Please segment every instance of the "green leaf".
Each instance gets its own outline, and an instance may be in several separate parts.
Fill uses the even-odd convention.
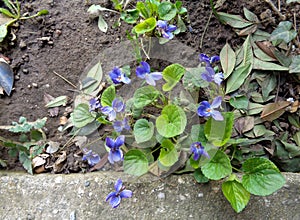
[[[262,70],[268,70],[283,71],[287,71],[290,69],[288,68],[283,66],[270,62],[263,61],[259,59],[255,58],[254,57],[253,64],[253,69]]]
[[[201,67],[197,68],[188,68],[186,73],[184,74],[183,79],[183,84],[186,89],[190,91],[194,91],[195,90],[198,88],[204,88],[209,86],[209,82],[206,81],[202,79],[201,74],[202,73],[205,71],[205,67]]]
[[[101,98],[101,104],[103,107],[106,106],[112,106],[112,103],[116,96],[115,86],[113,85],[110,86],[103,91]]]
[[[248,203],[250,199],[250,194],[237,179],[234,174],[228,180],[222,183],[222,191],[227,200],[229,201],[233,209],[238,213],[242,211],[246,206]]]
[[[239,96],[237,97],[231,97],[229,101],[230,105],[237,109],[246,109],[248,108],[249,100],[246,96]]]
[[[90,112],[89,111],[89,106],[86,104],[82,103],[77,106],[76,106],[74,110],[71,114],[72,121],[75,127],[80,128],[81,128],[92,122],[95,118],[95,116]]]
[[[243,60],[242,65],[244,66],[248,64],[252,64],[253,62],[253,57],[254,59],[253,52],[251,43],[252,37],[251,39],[251,35],[248,35],[248,36],[244,42],[242,46],[243,50]]]
[[[32,165],[31,159],[30,158],[28,154],[22,151],[20,151],[19,154],[19,159],[23,166],[27,171],[28,173],[33,174]]]
[[[56,98],[45,105],[45,107],[52,108],[52,107],[65,106],[67,102],[68,98],[67,96],[60,96]]]
[[[145,119],[140,119],[136,121],[134,125],[134,134],[136,142],[139,143],[145,142],[150,140],[154,134],[154,126],[152,122],[149,122]]]
[[[261,104],[250,102],[249,101],[248,110],[248,115],[253,115],[258,114],[262,112],[265,106]]]
[[[122,12],[120,18],[125,21],[125,22],[129,24],[133,24],[137,22],[137,20],[139,17],[139,11],[136,9],[130,9],[128,10],[124,11],[126,12]]]
[[[0,13],[1,13],[6,16],[12,18],[16,18],[16,16],[9,11],[9,10],[4,8],[0,8]]]
[[[288,43],[291,41],[297,36],[297,32],[293,29],[292,28],[293,25],[292,22],[288,21],[283,21],[279,23],[277,27],[271,34],[270,40],[273,41],[278,40],[286,42],[284,43]]]
[[[198,183],[205,183],[209,182],[209,179],[205,176],[204,175],[201,170],[201,168],[197,168],[199,169],[196,169],[194,173],[193,174],[193,175],[195,179]]]
[[[230,76],[227,81],[226,86],[226,90],[225,94],[227,94],[236,90],[240,88],[243,83],[250,73],[252,69],[252,65],[251,64],[247,64],[242,66],[241,66],[234,70],[234,71]]]
[[[163,108],[161,115],[156,119],[156,125],[158,133],[163,136],[167,138],[173,137],[183,133],[187,123],[187,120],[186,115],[184,111],[181,107],[174,105],[168,105]]]
[[[207,163],[202,166],[201,169],[204,175],[208,178],[214,180],[219,180],[231,174],[232,172],[232,167],[229,159],[227,155],[223,152],[219,150],[217,152],[211,160]]]
[[[296,3],[300,3],[300,0],[287,0],[286,4],[287,2],[287,4]]]
[[[236,56],[233,50],[229,44],[227,42],[224,47],[222,49],[220,53],[220,57],[221,65],[223,70],[224,76],[225,79],[229,77],[229,76],[232,72],[233,71],[235,66]]]
[[[96,82],[85,88],[83,90],[84,93],[90,94],[99,89],[99,86],[102,80],[103,74],[101,65],[100,61],[92,67],[88,72],[86,78],[91,78],[95,80],[96,80]]]
[[[209,142],[216,146],[223,146],[230,138],[232,130],[234,119],[234,114],[231,112],[227,112],[222,114],[225,120],[221,121],[217,121],[212,118],[209,118],[205,125],[204,131],[205,135]]]
[[[274,163],[265,158],[251,158],[246,160],[242,166],[245,173],[242,179],[242,183],[246,190],[252,194],[262,196],[266,196],[271,194],[281,188],[285,183],[285,179],[278,169]]]
[[[176,9],[175,5],[169,2],[165,1],[166,2],[163,2],[159,4],[158,9],[159,19],[168,21],[172,19],[176,16],[177,12],[177,9]]]
[[[134,107],[138,109],[140,109],[152,103],[159,97],[160,93],[159,91],[152,86],[148,85],[150,86],[147,86],[137,89],[134,94]]]
[[[259,20],[256,14],[255,14],[249,10],[247,8],[243,7],[244,14],[246,18],[247,19],[252,22],[255,23],[259,22]]]
[[[158,159],[160,163],[164,166],[169,167],[176,163],[178,160],[178,154],[176,149],[174,145],[169,139],[165,139],[161,144],[162,148],[160,151],[160,154]]]
[[[293,137],[293,139],[294,139],[296,143],[299,147],[298,147],[300,151],[300,131],[298,131],[298,133],[297,131]]]
[[[192,126],[190,134],[191,134],[191,138],[192,142],[200,142],[204,145],[206,144],[207,140],[206,136],[205,138],[204,129],[204,125],[197,124]]]
[[[98,20],[98,26],[99,30],[105,33],[106,33],[108,29],[108,25],[104,19],[103,19],[102,15],[99,15]]]
[[[247,21],[244,19],[239,15],[235,15],[222,12],[218,12],[219,19],[223,22],[229,25],[234,28],[243,28],[248,26],[252,24],[252,23]]]
[[[162,73],[163,77],[166,82],[167,83],[163,85],[163,91],[168,91],[172,90],[172,89],[179,81],[186,71],[184,67],[179,64],[171,64],[164,69]]]
[[[300,55],[296,56],[294,56],[292,60],[292,62],[289,67],[289,73],[300,73]]]
[[[138,34],[144,34],[144,33],[152,31],[156,26],[156,19],[152,17],[149,18],[138,24],[134,27],[134,31]]]
[[[50,12],[48,10],[44,9],[40,10],[37,14],[39,16],[46,15]]]
[[[2,42],[6,36],[7,34],[7,26],[8,28],[7,24],[2,24],[0,27],[0,42]]]
[[[148,162],[147,158],[143,152],[139,150],[133,149],[134,150],[130,150],[125,154],[124,159],[123,165],[124,169],[124,172],[132,175],[139,176],[140,176],[148,172]]]

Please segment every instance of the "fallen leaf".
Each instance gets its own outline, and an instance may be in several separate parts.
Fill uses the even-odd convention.
[[[65,162],[67,158],[67,156],[66,151],[61,151],[61,153],[58,158],[53,165],[53,169],[54,173],[58,173],[62,171],[64,167]]]
[[[275,59],[276,59],[276,55],[275,57],[274,52],[276,49],[272,44],[271,42],[267,41],[256,41],[255,44],[264,52],[271,57]]]
[[[79,147],[81,150],[85,144],[86,146],[87,141],[87,137],[85,136],[76,136],[73,140],[75,145]]]
[[[58,142],[49,141],[48,143],[48,147],[46,148],[46,152],[50,154],[57,152],[60,146],[60,143]]]
[[[242,134],[253,129],[254,125],[254,117],[248,116],[244,117],[242,117],[237,119],[236,121],[235,119],[234,126],[235,128],[239,134]]]
[[[55,117],[57,116],[59,112],[59,108],[57,107],[53,107],[55,108],[49,108],[48,110],[50,117]],[[44,101],[46,105],[55,99],[54,98],[54,97],[46,93],[44,95]]]
[[[298,109],[300,105],[299,101],[297,99],[296,101],[292,103],[291,108],[289,110],[290,113],[295,113]]]
[[[108,153],[106,153],[99,162],[95,165],[89,170],[90,172],[101,169],[107,162],[108,160]]]
[[[292,103],[288,101],[277,101],[279,102],[271,103],[270,103],[264,106],[261,116],[261,120],[262,119],[266,121],[272,121],[278,118],[286,111],[286,107],[287,107]]]

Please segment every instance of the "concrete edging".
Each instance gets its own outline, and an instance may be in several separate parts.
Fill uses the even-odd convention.
[[[92,220],[103,219],[215,219],[285,219],[300,220],[300,174],[294,173],[284,173],[287,180],[286,185],[274,194],[264,197],[252,196],[248,205],[240,214],[235,213],[221,191],[221,183],[217,181],[206,184],[197,184],[191,175],[171,176],[164,179],[153,181],[153,177],[150,176],[140,179],[120,173],[110,172],[97,172],[85,174],[54,175],[48,174],[30,175],[21,173],[0,172],[0,198],[1,204],[0,219],[4,220],[25,219],[36,219],[40,220],[63,219],[81,220],[86,219]],[[104,201],[108,193],[114,190],[114,182],[121,177],[127,189],[133,190],[133,197],[129,199],[124,199],[118,209],[112,209],[110,205]]]

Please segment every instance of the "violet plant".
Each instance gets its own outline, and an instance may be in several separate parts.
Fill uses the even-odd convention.
[[[143,61],[132,71],[122,73],[122,68],[114,68],[109,75],[108,82],[112,83],[106,87],[97,98],[92,98],[87,106],[83,108],[90,115],[85,117],[90,123],[94,120],[101,125],[106,126],[108,132],[102,137],[107,151],[109,163],[123,165],[124,172],[132,175],[139,176],[149,173],[162,177],[169,174],[168,171],[176,172],[181,167],[177,165],[181,154],[186,155],[185,166],[181,173],[185,171],[189,172],[194,171],[195,178],[199,183],[211,180],[218,180],[226,178],[222,188],[224,194],[234,209],[238,212],[245,208],[250,198],[250,193],[257,195],[268,195],[281,188],[285,181],[276,166],[266,158],[248,158],[240,168],[231,164],[230,156],[226,152],[227,148],[236,140],[230,138],[234,122],[234,112],[225,112],[223,106],[227,105],[224,99],[224,90],[222,85],[224,78],[218,67],[219,57],[200,54],[200,66],[193,69],[186,68],[176,63],[165,67],[161,72],[152,70],[149,62]],[[115,187],[116,191],[109,194],[107,198],[114,209],[120,204],[122,198],[131,197],[131,193],[123,191],[122,184],[119,180]],[[118,93],[119,89],[125,87],[129,89],[134,79],[137,87],[132,97],[122,97]],[[193,98],[188,98],[190,89],[198,90],[203,89],[207,95],[195,98],[200,102],[195,102]],[[242,181],[234,174],[233,169],[242,172],[243,176]],[[269,174],[276,176],[276,181],[270,181]],[[135,72],[136,77],[130,76],[129,72]],[[177,90],[181,90],[180,94],[175,96]],[[156,109],[153,114],[149,109]],[[207,78],[207,68],[210,72]],[[182,81],[184,88],[180,87]],[[115,80],[123,78],[127,80]],[[75,122],[77,117],[73,116]],[[235,194],[230,194],[233,190]]]

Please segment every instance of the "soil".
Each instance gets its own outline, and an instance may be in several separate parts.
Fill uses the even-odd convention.
[[[107,33],[102,33],[97,26],[97,21],[90,18],[87,12],[88,7],[92,4],[99,4],[107,8],[113,8],[109,0],[90,1],[74,0],[22,0],[21,4],[23,13],[28,12],[32,14],[42,9],[48,9],[50,14],[37,18],[19,22],[17,27],[12,27],[11,31],[16,35],[15,41],[10,41],[11,34],[1,46],[1,53],[9,58],[15,75],[14,87],[11,96],[1,95],[0,100],[0,125],[10,125],[12,121],[18,121],[20,116],[26,117],[28,121],[34,121],[39,118],[48,117],[45,129],[47,139],[65,144],[69,138],[57,130],[60,125],[59,118],[64,115],[65,107],[61,107],[57,117],[50,117],[44,102],[44,93],[56,97],[66,94],[70,99],[67,105],[72,107],[73,96],[77,93],[73,87],[54,72],[62,76],[77,86],[80,77],[89,63],[102,51],[126,40],[126,31],[130,28],[123,24],[117,28],[111,28],[118,17],[114,13],[106,12],[104,16],[109,25]],[[234,49],[241,45],[243,39],[237,36],[231,27],[223,25],[212,15],[209,0],[183,0],[183,4],[189,11],[189,32],[178,35],[177,39],[184,44],[197,50],[197,52],[212,55],[218,54],[225,43],[229,42]],[[279,21],[278,17],[264,1],[258,0],[251,1],[242,0],[240,1],[227,1],[221,6],[220,11],[236,14],[242,14],[243,7],[247,7],[251,11],[258,15],[268,12],[270,16],[264,21],[263,26],[267,31],[271,30]],[[292,17],[292,12],[299,9],[283,7],[281,12]],[[12,138],[11,134],[0,130],[1,135]],[[73,169],[75,173],[83,169]],[[65,172],[69,172],[67,167]]]

